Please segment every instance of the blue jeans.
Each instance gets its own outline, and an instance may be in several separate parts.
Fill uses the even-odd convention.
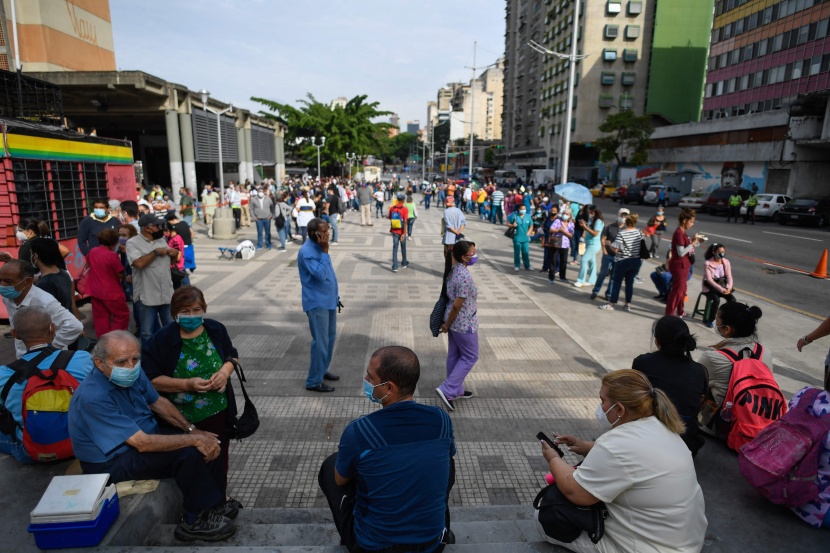
[[[375,210],[376,214],[376,218],[379,218],[383,213],[383,202],[377,201],[376,200]]]
[[[399,245],[401,251],[402,257],[402,261],[401,266],[406,267],[409,263],[406,257],[406,240],[402,240],[402,235],[392,233],[393,245],[393,270],[398,269],[398,251]]]
[[[257,249],[262,248],[263,246],[263,237],[265,240],[265,247],[271,250],[271,240],[270,219],[256,219],[257,239]]]
[[[146,346],[149,340],[156,331],[159,320],[162,327],[174,322],[170,312],[170,304],[166,304],[154,306],[150,306],[140,303],[140,329],[142,345]]]
[[[412,218],[409,218],[407,222],[407,236],[411,238],[415,222],[416,219]]]
[[[12,456],[19,462],[23,464],[34,464],[34,462],[25,450],[22,440],[15,443],[12,437],[6,434],[0,433],[0,453],[6,454]]]
[[[184,217],[183,215],[183,220],[186,222],[189,227],[192,227],[192,224],[194,216],[192,215],[185,215]]]
[[[339,234],[338,224],[337,220],[338,216],[335,214],[329,216],[329,225],[332,231],[332,235],[331,242],[338,242],[338,238]]]
[[[499,224],[503,224],[503,213],[502,204],[492,206],[491,214],[490,218],[491,222],[495,224],[497,217]]]
[[[431,195],[425,195],[424,198],[424,202],[425,210],[429,210],[430,208]]]
[[[306,312],[312,337],[310,356],[310,364],[306,387],[313,387],[323,383],[323,377],[328,370],[331,360],[336,337],[336,309],[315,308]]]
[[[286,222],[282,229],[277,228],[277,233],[279,237],[280,243],[280,248],[285,250],[286,245],[288,226],[289,222]]]
[[[601,260],[599,273],[596,280],[596,283],[591,293],[598,295],[604,283],[605,278],[609,276],[609,283],[606,291],[606,295],[611,296],[614,286],[613,277],[615,256],[611,255],[603,254]]]
[[[610,303],[617,304],[622,282],[625,281],[625,303],[628,304],[632,301],[633,293],[634,279],[637,275],[642,264],[642,260],[637,257],[632,258],[627,258],[620,260],[615,263],[613,277],[614,288],[610,297]]]

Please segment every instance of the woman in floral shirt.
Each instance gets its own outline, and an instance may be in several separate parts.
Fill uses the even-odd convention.
[[[230,359],[238,359],[238,353],[232,344],[226,328],[217,321],[205,318],[207,307],[203,294],[197,287],[186,285],[175,291],[171,300],[171,314],[175,322],[164,327],[152,337],[142,351],[142,368],[157,391],[171,401],[191,424],[191,428],[216,434],[221,443],[220,456],[209,465],[219,487],[226,498],[220,514],[235,519],[242,504],[227,495],[229,428],[237,413],[233,391],[229,381],[234,369]]]
[[[466,399],[473,396],[473,392],[464,390],[464,380],[478,359],[478,350],[477,289],[468,269],[478,260],[475,243],[461,239],[454,244],[452,251],[452,267],[446,279],[447,309],[441,331],[448,334],[447,379],[435,390],[449,410],[454,411],[454,399]]]

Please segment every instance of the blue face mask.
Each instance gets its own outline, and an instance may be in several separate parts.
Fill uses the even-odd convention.
[[[524,215],[526,214],[526,210],[523,209],[519,211],[520,215]]]
[[[112,372],[109,379],[112,383],[120,387],[128,388],[134,384],[139,377],[141,372],[140,362],[133,368],[112,366]]]
[[[25,279],[23,279],[15,285],[8,286],[0,286],[0,296],[4,297],[8,299],[16,299],[21,295],[22,291],[16,289],[16,286],[20,285]]]
[[[374,403],[381,403],[388,395],[388,394],[380,398],[376,398],[373,396],[374,388],[388,383],[384,382],[377,385],[373,385],[364,378],[363,383],[363,389],[364,393],[369,400]]]
[[[93,211],[96,218],[100,219],[104,218],[106,214],[106,209],[96,208]]]
[[[182,315],[178,315],[176,320],[179,325],[186,331],[193,331],[203,325],[204,319],[204,315],[196,315],[190,316]]]
[[[570,217],[568,216],[570,215],[562,215],[561,218],[564,221],[568,221]]]
[[[477,255],[473,255],[466,263],[467,266],[471,266],[475,264],[476,263],[478,259]]]

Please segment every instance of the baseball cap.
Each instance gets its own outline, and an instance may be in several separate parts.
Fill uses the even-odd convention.
[[[625,208],[620,208],[619,212],[618,210],[618,215],[626,215],[630,214],[630,213],[629,209]]]
[[[162,218],[154,214],[145,214],[140,217],[138,223],[141,228],[154,224],[159,226],[163,226],[165,222]]]
[[[398,198],[396,199],[402,201],[406,199],[405,194],[401,193],[398,193],[396,197]]]

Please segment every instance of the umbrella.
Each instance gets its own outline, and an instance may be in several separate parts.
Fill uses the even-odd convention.
[[[571,202],[574,202],[583,205],[587,205],[592,203],[592,196],[590,190],[586,187],[576,183],[570,182],[564,184],[556,185],[554,189],[557,195]]]

